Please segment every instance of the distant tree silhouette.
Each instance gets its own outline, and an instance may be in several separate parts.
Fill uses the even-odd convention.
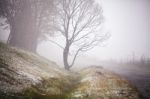
[[[45,25],[47,25],[47,22],[45,22],[45,17],[52,14],[52,11],[54,7],[53,4],[53,0],[0,0],[0,16],[7,19],[6,22],[7,23],[9,24],[10,28],[10,34],[8,39],[8,43],[14,46],[20,47],[27,50],[34,52],[36,52],[36,50],[38,42],[38,38],[44,29]]]

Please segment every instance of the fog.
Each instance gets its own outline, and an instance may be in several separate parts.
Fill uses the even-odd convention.
[[[148,0],[102,0],[101,2],[97,1],[102,5],[103,10],[103,14],[105,18],[105,22],[103,32],[109,32],[111,35],[110,39],[104,43],[101,47],[97,47],[87,52],[80,55],[76,62],[77,65],[86,64],[90,64],[88,63],[94,64],[98,64],[100,60],[112,60],[112,59],[120,61],[124,60],[128,60],[132,58],[133,53],[138,60],[142,55],[145,55],[146,57],[150,57],[150,45],[149,41],[150,33],[150,27],[149,29],[150,23],[150,1]],[[50,42],[44,42],[40,44],[38,48],[38,52],[42,55],[58,63],[58,64],[62,64],[62,49],[61,49],[55,45]]]
[[[15,94],[20,95],[25,95],[40,99],[44,97],[58,98],[60,97],[65,99],[64,97],[70,98],[73,94],[73,98],[89,98],[91,97],[95,99],[95,95],[99,99],[100,97],[109,96],[105,98],[119,98],[123,99],[122,96],[125,98],[146,99],[150,99],[150,24],[150,0],[0,0],[0,97],[3,96],[7,98],[7,91],[13,94],[8,94],[14,98]],[[136,95],[140,95],[141,98],[136,98]],[[130,88],[133,84],[134,89]],[[16,91],[12,89],[16,87]],[[21,94],[17,92],[20,90]],[[137,90],[138,93],[134,94]],[[5,44],[1,43],[2,42],[7,43]],[[27,86],[33,86],[34,88]],[[25,86],[25,89],[21,86]],[[9,47],[11,46],[16,48]]]
[[[107,41],[103,43],[101,47],[96,47],[93,49],[85,53],[81,53],[76,61],[76,65],[82,65],[99,64],[100,59],[101,60],[115,60],[119,61],[131,59],[133,55],[134,55],[136,59],[138,59],[143,55],[147,57],[150,57],[150,45],[149,41],[150,33],[150,27],[149,29],[150,23],[150,1],[148,0],[103,0],[101,1],[97,0],[102,6],[103,10],[104,20],[103,30],[100,32],[108,32],[112,35],[111,36]],[[63,63],[62,58],[62,49],[52,43],[47,41],[42,41],[44,42],[40,42],[40,43],[37,50],[40,55],[45,57],[55,62],[60,65],[64,64]],[[2,30],[1,28],[0,33],[0,40],[6,42],[9,32],[8,30]]]

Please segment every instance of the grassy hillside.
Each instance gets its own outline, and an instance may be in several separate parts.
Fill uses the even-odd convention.
[[[92,67],[86,68],[78,72],[78,73],[66,71],[63,69],[59,68],[59,66],[53,62],[45,59],[44,58],[32,53],[25,51],[0,43],[0,99],[140,99],[139,95],[136,89],[128,83],[128,81],[113,73],[102,68],[98,67]]]
[[[138,90],[139,90],[143,97],[143,99],[150,99],[150,62],[149,64],[147,60],[147,63],[145,59],[145,62],[140,61],[138,60],[139,61],[127,62],[120,62],[122,63],[113,62],[109,63],[111,62],[105,62],[104,67],[105,65],[105,68],[109,69],[122,76],[123,77],[124,77],[130,81],[130,83],[131,83],[136,86]]]
[[[130,85],[128,81],[113,73],[112,72],[99,67],[100,66],[96,67],[96,66],[94,67],[89,67],[84,69],[80,71],[80,74],[81,78],[79,83],[76,88],[72,91],[71,96],[72,94],[73,99],[139,99],[139,96],[137,91],[136,88],[132,88],[134,87]]]
[[[0,43],[0,99],[3,97],[2,99],[8,99],[8,97],[12,97],[10,99],[13,97],[16,98],[16,96],[19,97],[18,99],[21,97],[23,98],[34,97],[44,97],[51,96],[60,95],[66,91],[68,91],[67,87],[65,86],[70,86],[71,82],[71,80],[70,73],[64,70],[60,69],[58,65],[57,65],[53,62],[47,60],[42,57],[39,56],[32,53],[28,52],[12,47],[10,47],[2,43]]]

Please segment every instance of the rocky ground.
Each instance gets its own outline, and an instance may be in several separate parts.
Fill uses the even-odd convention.
[[[61,69],[58,65],[39,56],[29,52],[25,51],[0,43],[0,99],[141,99],[139,93],[134,86],[130,85],[130,83],[125,79],[110,71],[104,69],[100,67],[89,67],[79,71],[80,72],[74,72],[68,71]]]

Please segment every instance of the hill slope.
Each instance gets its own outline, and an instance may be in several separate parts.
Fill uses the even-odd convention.
[[[106,70],[99,67],[90,67],[82,70],[77,73],[69,72],[62,69],[53,62],[47,60],[35,54],[25,51],[0,43],[0,99],[140,99],[138,93],[135,88],[130,85],[126,80],[111,72]]]
[[[64,91],[67,91],[67,87],[65,88],[65,86],[68,86],[70,85],[70,79],[68,79],[70,75],[68,72],[61,69],[53,62],[47,60],[39,56],[32,53],[28,52],[12,47],[10,47],[4,44],[0,43],[0,97],[5,96],[2,98],[6,97],[6,99],[11,96],[15,98],[17,92],[19,98],[20,97],[23,96],[27,96],[28,93],[29,97],[32,93],[32,97],[36,97],[38,95],[37,94],[41,96],[61,95]],[[60,87],[64,87],[64,88],[60,88]]]

